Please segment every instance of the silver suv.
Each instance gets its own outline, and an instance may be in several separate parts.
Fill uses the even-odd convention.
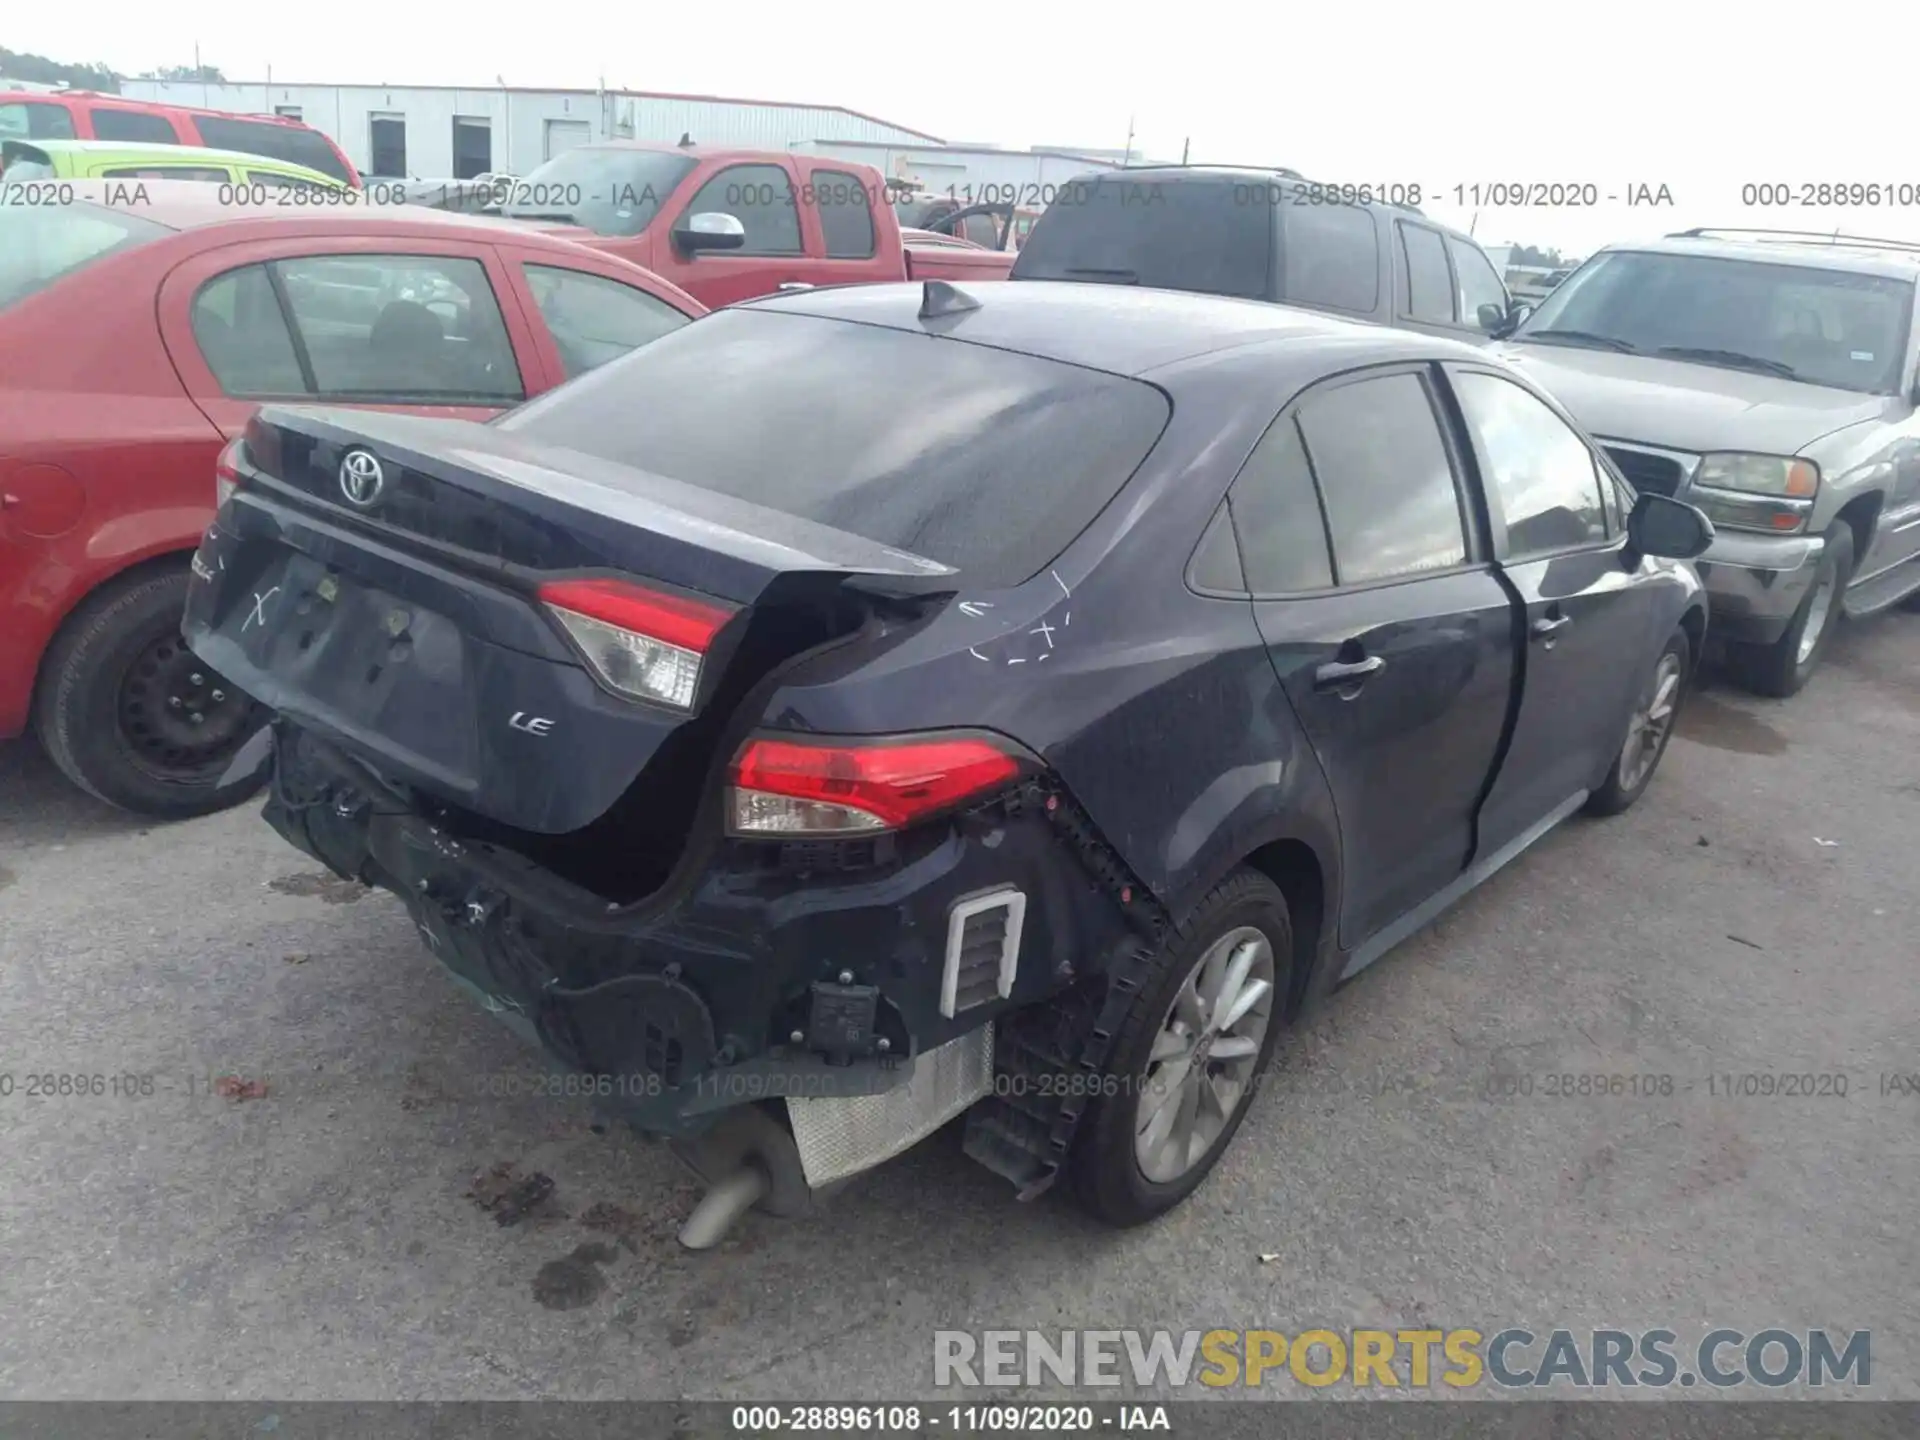
[[[1498,348],[1556,395],[1603,445],[1633,487],[1686,499],[1710,515],[1719,535],[1699,563],[1735,676],[1756,692],[1784,697],[1803,687],[1841,613],[1857,619],[1920,594],[1920,424],[1915,291],[1920,275],[1920,244],[1784,231],[1692,230],[1657,241],[1612,247],[1596,253],[1523,319]]]

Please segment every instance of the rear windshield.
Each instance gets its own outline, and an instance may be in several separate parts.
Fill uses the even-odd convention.
[[[193,120],[204,144],[208,147],[258,155],[315,170],[345,184],[352,184],[352,175],[338,152],[318,131],[294,125],[250,120],[237,117],[197,115]]]
[[[1771,262],[1652,252],[1616,251],[1602,253],[1559,283],[1513,336],[1519,341],[1597,345],[1736,370],[1753,370],[1818,385],[1882,394],[1900,392],[1914,283],[1900,278]]]
[[[0,181],[0,310],[49,286],[53,282],[113,252],[171,233],[165,227],[125,210],[83,203],[49,204],[34,199],[35,186],[25,185],[16,190]]]
[[[696,163],[691,157],[665,152],[611,148],[578,147],[550,159],[516,183],[502,213],[509,217],[578,225],[604,235],[633,236],[645,230],[669,195]]]
[[[1162,392],[1142,382],[1012,352],[864,324],[751,310],[718,312],[655,341],[501,418],[500,428],[646,470],[942,562],[986,588],[1020,583],[1045,568],[1110,501],[1153,447],[1170,413]]]
[[[1259,186],[1222,179],[1100,179],[1076,180],[1065,185],[1031,229],[1012,272],[1014,278],[1120,283],[1259,299],[1269,297],[1272,210]]]

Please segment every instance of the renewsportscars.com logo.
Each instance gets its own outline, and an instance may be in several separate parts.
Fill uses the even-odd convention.
[[[1670,1329],[1535,1332],[1514,1326],[1487,1335],[1478,1329],[1309,1329],[1292,1335],[1276,1330],[1139,1331],[1127,1330],[934,1332],[934,1384],[939,1387],[1014,1388],[1028,1386],[1245,1387],[1292,1383],[1316,1389],[1345,1384],[1358,1388],[1402,1389],[1495,1387],[1541,1389],[1709,1387],[1871,1386],[1871,1331],[1712,1329],[1688,1346]]]

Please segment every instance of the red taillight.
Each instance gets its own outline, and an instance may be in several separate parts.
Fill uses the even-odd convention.
[[[546,583],[539,587],[539,598],[547,604],[696,653],[703,653],[734,612],[719,606],[670,595],[627,582],[608,579],[580,579]]]
[[[731,775],[730,830],[744,836],[851,835],[904,828],[965,801],[1007,785],[1020,776],[1022,764],[1010,747],[981,736],[957,735],[866,741],[750,740],[734,758]]]
[[[240,459],[245,447],[244,439],[236,438],[224,446],[216,460],[216,506],[223,506],[244,481],[243,473],[240,468]]]
[[[550,582],[539,587],[538,595],[576,643],[602,683],[621,693],[691,710],[698,693],[703,659],[718,632],[738,612],[723,606],[660,592],[630,582],[608,579],[581,579]]]

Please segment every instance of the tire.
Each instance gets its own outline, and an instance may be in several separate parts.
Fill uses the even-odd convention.
[[[266,712],[191,656],[179,633],[190,578],[184,569],[167,569],[109,583],[87,599],[61,630],[43,660],[35,703],[34,725],[47,754],[71,781],[99,799],[129,811],[161,818],[186,818],[225,809],[255,794],[264,779],[264,770],[225,786],[216,783],[238,750],[266,721]]]
[[[1584,808],[1589,815],[1611,816],[1629,809],[1646,790],[1661,762],[1684,703],[1692,670],[1691,644],[1683,628],[1675,631],[1657,658],[1636,699],[1627,737],[1612,761],[1605,781],[1590,795]],[[1651,754],[1643,747],[1652,730]]]
[[[1281,1029],[1292,979],[1293,933],[1286,898],[1272,881],[1251,869],[1232,872],[1160,945],[1116,1035],[1102,1090],[1083,1116],[1071,1163],[1072,1186],[1082,1205],[1103,1222],[1120,1227],[1140,1225],[1173,1209],[1198,1187],[1230,1144],[1245,1115]],[[1224,979],[1241,947],[1256,938],[1265,942],[1270,987],[1232,1032],[1209,1039],[1203,1072],[1230,1071],[1206,1086],[1215,1096],[1231,1091],[1224,1118],[1210,1136],[1202,1129],[1187,1147],[1192,1161],[1176,1173],[1148,1174],[1136,1143],[1138,1130],[1159,1114],[1146,1108],[1158,1101],[1178,1107],[1187,1088],[1172,1076],[1179,1060],[1151,1058],[1189,978],[1199,974],[1212,951],[1225,946]],[[1252,1053],[1213,1061],[1210,1047],[1230,1040],[1252,1044]],[[1194,1112],[1209,1128],[1216,1123],[1219,1106],[1197,1104]],[[1161,1160],[1178,1163],[1177,1146],[1169,1138],[1157,1152]],[[1177,1132],[1178,1109],[1162,1128]],[[1249,979],[1259,976],[1262,968],[1256,957]],[[1257,1037],[1250,1034],[1255,1016],[1261,1020]],[[1194,1072],[1190,1059],[1180,1075]]]
[[[1815,581],[1782,636],[1771,645],[1730,644],[1728,648],[1731,674],[1744,688],[1761,695],[1785,699],[1802,689],[1812,674],[1841,615],[1843,593],[1854,569],[1854,539],[1851,527],[1842,521],[1825,533],[1825,544]],[[1811,643],[1802,654],[1803,643],[1811,634]],[[1824,589],[1827,603],[1819,604]]]

